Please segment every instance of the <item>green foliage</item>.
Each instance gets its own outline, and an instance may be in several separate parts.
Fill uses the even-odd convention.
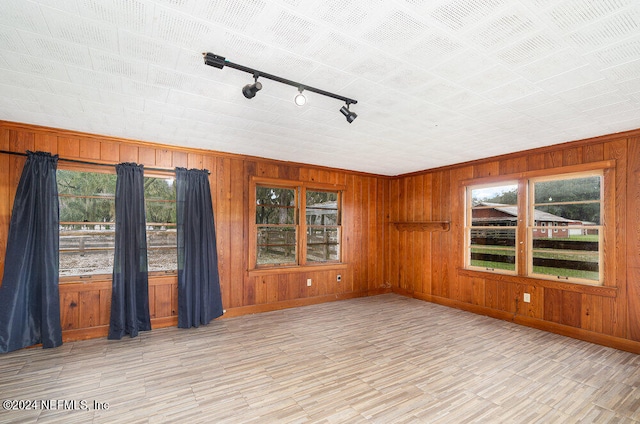
[[[58,190],[61,195],[60,202],[60,222],[114,222],[115,212],[114,200],[116,181],[116,174],[107,174],[58,170],[57,174]],[[63,195],[80,196],[82,197],[67,197]]]
[[[536,209],[569,219],[579,221],[585,221],[600,224],[600,208],[601,180],[600,176],[591,176],[581,178],[563,179],[539,182],[535,183],[535,197]],[[584,202],[586,201],[596,201],[593,203],[570,203],[573,202]],[[557,205],[552,203],[564,203],[567,202],[570,204]],[[546,206],[541,206],[545,204],[550,204]]]
[[[60,195],[60,222],[115,222],[115,193],[117,176],[113,174],[59,170],[57,172],[58,190]],[[164,223],[176,223],[176,209],[175,205],[176,195],[175,187],[171,180],[159,178],[152,178],[146,177],[144,184],[147,222]]]
[[[256,223],[263,224],[289,224],[294,223],[295,189],[256,186]]]
[[[176,223],[176,190],[172,180],[159,178],[151,178],[147,177],[144,184],[146,211],[146,220],[150,223]]]

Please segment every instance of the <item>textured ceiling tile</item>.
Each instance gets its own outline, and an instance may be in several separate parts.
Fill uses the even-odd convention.
[[[169,90],[168,88],[150,84],[143,82],[126,79],[121,79],[121,92],[137,97],[159,101],[167,101]]]
[[[571,51],[565,49],[552,54],[536,61],[514,69],[514,71],[530,81],[535,82],[549,78],[558,75],[563,74],[574,69],[586,66],[588,63],[585,59]]]
[[[46,9],[45,17],[49,30],[53,37],[79,44],[105,50],[118,51],[118,40],[117,29],[113,26],[98,21],[82,18],[78,16],[52,9]]]
[[[376,22],[374,26],[363,35],[363,39],[367,41],[369,44],[389,53],[394,53],[396,50],[404,48],[406,44],[415,40],[419,40],[421,35],[428,29],[427,25],[401,10],[393,10],[381,19]]]
[[[496,57],[509,65],[518,66],[538,60],[545,56],[557,51],[565,46],[561,43],[550,34],[543,33],[539,33],[516,42],[516,43],[501,50],[496,53]]]
[[[95,102],[84,98],[81,102],[85,110],[93,113],[97,113],[106,114],[117,116],[124,116],[124,108],[122,105],[108,104],[100,102]]]
[[[421,66],[429,68],[456,54],[460,53],[464,48],[463,44],[459,41],[444,33],[429,29],[426,33],[422,34],[412,47],[405,49],[401,56],[410,61],[415,65]]]
[[[123,30],[118,31],[119,41],[119,53],[123,56],[171,68],[175,66],[178,61],[181,50],[179,47],[167,44],[161,40]]]
[[[119,106],[133,110],[143,110],[145,101],[144,99],[130,94],[104,90],[100,90],[102,101],[105,103]]]
[[[602,67],[609,67],[635,60],[640,57],[640,37],[634,37],[636,38],[626,39],[618,43],[606,46],[600,50],[594,52],[588,56],[592,61]]]
[[[601,72],[608,77],[611,81],[615,83],[619,83],[634,79],[636,79],[640,74],[640,58],[635,61],[612,67]]]
[[[636,8],[621,12],[611,17],[570,34],[570,39],[580,47],[588,51],[604,47],[612,43],[618,42],[631,35],[637,35],[640,30],[640,8]]]
[[[634,0],[568,0],[570,1],[554,2],[555,6],[545,13],[557,27],[564,31],[573,31],[583,26],[599,20],[626,7],[631,4]]]
[[[96,89],[104,89],[114,91],[121,91],[122,87],[122,77],[116,76],[102,72],[82,68],[68,67],[69,80],[75,83],[93,87]]]
[[[512,41],[538,30],[536,24],[532,18],[531,13],[524,8],[520,7],[512,7],[505,10],[493,17],[489,20],[480,24],[465,34],[464,38],[486,50],[496,50],[504,47],[514,42]]]
[[[101,72],[113,75],[141,81],[145,81],[147,79],[148,69],[148,62],[137,61],[97,50],[92,50],[91,55],[94,69]]]
[[[479,72],[495,66],[494,61],[482,54],[470,49],[461,52],[447,61],[430,69],[430,71],[444,79],[455,82],[458,82],[466,78],[472,73]]]
[[[310,47],[314,41],[324,33],[326,29],[322,27],[314,21],[310,19],[283,9],[273,8],[267,11],[270,18],[248,29],[248,33],[261,41],[276,47],[300,54]]]
[[[526,97],[536,93],[536,92],[541,91],[537,86],[523,79],[508,82],[508,83],[489,91],[483,93],[483,96],[489,99],[499,105],[508,104],[520,98]]]
[[[4,58],[12,70],[25,73],[34,74],[45,77],[69,81],[67,69],[64,64],[52,61],[44,61],[37,57],[23,54],[9,53],[0,51],[0,55]]]
[[[209,0],[4,0],[0,2],[0,109],[3,119],[165,143],[326,165],[393,175],[498,154],[629,129],[630,125],[640,126],[640,53],[637,0],[351,0]],[[307,107],[296,107],[291,100],[297,88],[263,79],[264,89],[250,101],[240,93],[243,86],[253,81],[252,75],[231,68],[217,69],[203,64],[202,51],[223,55],[230,61],[359,100],[351,108],[360,116],[350,125],[339,112],[341,101],[309,92]]]
[[[27,89],[32,89],[40,91],[50,91],[50,87],[44,77],[26,73],[13,71],[8,69],[0,69],[0,80],[3,84],[15,86]]]
[[[101,99],[100,92],[93,87],[69,82],[52,79],[46,81],[54,94],[72,96],[82,99],[91,99],[94,101],[102,101]]]
[[[341,29],[348,28],[350,33],[359,33],[371,23],[372,19],[375,19],[383,0],[355,0],[346,2],[343,0],[324,0],[317,3],[312,9],[311,16],[315,17],[319,20]]]
[[[1,99],[17,98],[26,100],[32,102],[38,102],[38,96],[40,92],[33,90],[27,90],[21,87],[13,85],[5,84],[0,83],[0,91],[2,94]]]
[[[469,90],[479,93],[486,91],[511,82],[521,77],[511,70],[501,65],[497,65],[495,66],[457,82],[463,87]]]
[[[26,48],[17,30],[11,27],[0,25],[0,49],[4,50],[8,50],[18,52],[25,52]]]
[[[453,1],[448,1],[434,9],[431,13],[431,17],[438,22],[448,27],[453,30],[457,31],[469,25],[475,25],[479,19],[491,14],[507,3],[506,0],[455,0]]]
[[[616,86],[616,85],[605,79],[600,80],[583,85],[564,91],[558,94],[558,97],[568,103],[578,102],[590,98],[608,93],[614,93],[618,96],[623,95]]]
[[[572,70],[567,72],[544,80],[537,83],[539,87],[552,94],[560,93],[577,87],[593,83],[602,79],[602,74],[588,66]]]
[[[215,54],[221,55],[231,62],[242,64],[256,69],[262,66],[275,49],[269,46],[263,42],[231,31],[225,31],[221,37],[212,40],[209,46],[207,42],[207,50]]]
[[[2,24],[16,28],[36,32],[46,32],[47,27],[40,9],[40,6],[30,1],[20,0],[3,0],[0,4],[0,24]]]
[[[202,17],[210,21],[238,31],[244,31],[261,20],[262,13],[266,6],[265,0],[212,0],[204,2],[198,2],[197,15]]]
[[[45,58],[59,62],[78,66],[87,67],[91,67],[91,59],[88,48],[84,46],[60,40],[55,40],[38,34],[21,31],[20,35],[26,47],[25,51],[35,57],[41,58]]]
[[[341,34],[332,31],[327,34],[325,38],[316,41],[305,51],[304,55],[312,58],[317,61],[328,64],[337,68],[341,68],[355,61],[364,46]]]
[[[572,107],[582,112],[585,112],[597,109],[602,110],[603,108],[613,113],[612,108],[617,104],[622,104],[626,107],[623,109],[628,109],[627,106],[632,106],[633,100],[626,96],[622,96],[617,92],[609,92],[569,103]],[[624,99],[622,103],[620,99]],[[620,110],[618,107],[616,111]]]
[[[395,59],[385,54],[371,48],[369,51],[353,63],[344,68],[344,71],[357,75],[361,78],[374,82],[378,82],[390,76],[396,69],[397,65]]]
[[[173,10],[162,8],[158,8],[153,25],[152,35],[172,44],[192,49],[201,50],[197,48],[207,44],[207,40],[214,40],[220,35],[221,31],[217,31],[210,25],[205,23],[199,19]]]
[[[77,0],[78,11],[80,15],[92,19],[110,23],[116,25],[117,27],[139,32],[148,32],[151,28],[153,17],[152,13],[153,7],[150,3],[137,0]]]

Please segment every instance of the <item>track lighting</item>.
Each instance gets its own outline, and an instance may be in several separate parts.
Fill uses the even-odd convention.
[[[340,109],[340,112],[345,116],[348,123],[352,123],[357,117],[357,113],[349,111],[349,104],[347,101],[347,104]]]
[[[304,89],[301,86],[299,89],[299,93],[295,96],[294,101],[297,106],[304,106],[306,103],[306,98],[302,93]]]
[[[262,84],[256,80],[261,77],[285,84],[297,87],[299,92],[294,99],[296,105],[301,106],[306,104],[306,97],[301,93],[305,90],[343,101],[347,104],[340,109],[350,124],[357,116],[356,113],[349,111],[349,105],[353,104],[357,104],[357,100],[352,99],[296,82],[277,76],[260,71],[227,61],[225,57],[208,52],[203,54],[205,64],[222,70],[226,66],[245,72],[253,74],[256,83],[247,85],[242,90],[244,96],[249,99],[253,98],[258,91],[262,89]]]
[[[262,89],[262,85],[261,83],[257,81],[258,77],[259,76],[254,76],[255,81],[254,84],[247,84],[247,85],[243,87],[242,92],[244,96],[248,99],[255,97],[256,93]]]

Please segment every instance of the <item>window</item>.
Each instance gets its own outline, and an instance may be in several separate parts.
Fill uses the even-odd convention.
[[[256,191],[257,258],[257,265],[292,265],[297,263],[298,257],[297,241],[298,237],[297,214],[297,206],[296,190],[292,188],[285,188],[257,186]]]
[[[465,250],[465,268],[523,276],[598,285],[603,284],[603,206],[605,173],[600,169],[590,171],[549,176],[539,176],[523,177],[517,180],[483,185],[471,185],[466,187]]]
[[[252,262],[254,268],[265,267],[309,265],[340,262],[341,230],[341,215],[340,190],[326,190],[321,187],[307,187],[296,182],[274,181],[254,181],[255,207],[255,218],[252,235],[255,240],[255,257]],[[304,214],[304,220],[299,219]]]
[[[172,272],[177,270],[177,250],[176,191],[173,178],[144,177],[144,191],[145,201],[148,266],[149,272],[161,271],[166,272]]]
[[[338,197],[338,192],[314,191],[306,190],[306,211],[307,241],[306,258],[307,262],[327,262],[340,260],[340,235]]]
[[[60,210],[59,269],[59,277],[101,274],[110,274],[113,270],[113,255],[115,236],[115,201],[116,175],[90,172],[80,172],[65,170],[57,170],[57,178]]]
[[[468,266],[491,271],[515,273],[516,269],[516,252],[518,204],[518,185],[514,182],[491,186],[470,187],[467,192],[468,196],[467,204],[470,205],[470,212],[467,217],[467,236]]]
[[[600,267],[600,247],[602,243],[601,211],[602,207],[602,174],[597,174],[533,179],[529,181],[530,196],[528,218],[529,247],[530,255],[529,275],[588,282],[601,282]],[[558,225],[563,225],[560,231]]]
[[[57,175],[60,209],[60,262],[59,277],[109,275],[113,272],[113,254],[115,243],[115,196],[116,174],[62,170],[58,170]],[[175,188],[171,178],[145,177],[145,203],[147,227],[147,240],[149,271],[175,271],[177,267]]]

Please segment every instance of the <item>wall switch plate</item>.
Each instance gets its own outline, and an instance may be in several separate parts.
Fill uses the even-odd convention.
[[[531,298],[529,293],[524,293],[524,301],[525,303],[529,303],[531,302]]]
[[[341,280],[341,276],[339,273],[337,276],[337,282],[340,282]]]
[[[312,286],[312,280],[313,279],[309,278],[307,280],[307,285],[308,287]]]

